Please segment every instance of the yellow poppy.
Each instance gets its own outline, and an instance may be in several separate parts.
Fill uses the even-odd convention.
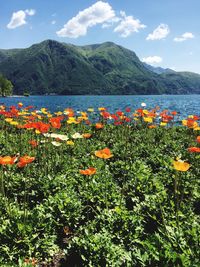
[[[185,172],[186,171],[190,168],[190,164],[184,161],[180,160],[176,161],[174,159],[173,164],[173,165],[176,170]]]
[[[146,122],[151,123],[153,122],[153,119],[149,117],[145,117],[142,119]]]

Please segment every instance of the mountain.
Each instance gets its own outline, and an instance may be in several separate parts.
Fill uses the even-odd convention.
[[[102,88],[111,88],[110,82],[104,79],[103,74],[99,72],[91,65],[89,61],[74,49],[73,46],[68,45],[64,45],[58,42],[48,40],[39,44],[33,45],[29,48],[25,49],[19,49],[16,53],[16,50],[10,50],[6,51],[0,50],[0,71],[9,79],[14,83],[14,92],[17,94],[21,94],[26,90],[30,91],[33,94],[44,94],[48,93],[69,94],[77,94],[75,93],[83,94],[92,89],[95,94],[101,93]]]
[[[35,44],[28,48],[22,49],[10,49],[8,50],[0,49],[0,72],[13,82],[14,86],[14,94],[23,94],[26,90],[33,94],[48,94],[52,93],[69,95],[78,94],[175,94],[196,93],[200,93],[200,74],[185,72],[177,72],[170,70],[165,70],[161,68],[156,70],[153,67],[141,62],[135,53],[112,42],[108,42],[84,46],[77,46],[70,44],[62,43],[52,40],[48,40]]]
[[[175,91],[177,95],[178,94],[200,94],[200,86],[199,88],[200,75],[195,73],[189,72],[175,72],[171,73],[165,73],[161,74],[161,77],[163,80],[164,85],[166,89],[166,94],[174,94]]]
[[[165,68],[167,69],[160,67],[155,67],[151,65],[147,64],[143,62],[143,65],[149,70],[153,72],[158,74],[169,73],[174,73],[175,71],[169,68]]]

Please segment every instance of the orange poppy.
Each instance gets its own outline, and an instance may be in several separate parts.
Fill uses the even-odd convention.
[[[31,157],[26,155],[24,156],[19,158],[19,162],[18,162],[17,166],[21,168],[34,161],[35,159],[35,157]]]
[[[143,110],[144,109],[140,108],[136,110],[137,114],[138,112],[140,116],[144,116]]]
[[[45,123],[40,123],[38,128],[37,129],[42,133],[47,133],[50,127],[50,125]]]
[[[16,157],[4,156],[5,157],[0,157],[0,164],[3,165],[13,165],[15,163],[16,159]]]
[[[87,169],[78,171],[80,172],[80,174],[91,176],[89,175],[94,175],[96,172],[96,168],[90,167]]]
[[[74,110],[70,108],[68,108],[64,110],[64,114],[68,116],[69,117],[74,117]]]
[[[38,262],[37,259],[33,258],[31,259],[26,259],[24,260],[25,264],[30,264],[32,266],[36,266],[37,262]]]
[[[199,144],[200,142],[200,136],[197,136],[196,140]]]
[[[200,147],[189,147],[188,150],[189,152],[194,153],[192,152],[200,153]]]
[[[188,170],[190,168],[190,164],[186,162],[179,160],[177,161],[173,161],[173,165],[176,170],[180,171],[184,171],[184,172]]]
[[[155,125],[149,125],[148,128],[152,129],[158,127]]]
[[[86,133],[82,135],[83,137],[87,139],[91,137],[93,135],[89,133]]]
[[[100,129],[104,128],[104,125],[101,123],[96,123],[95,126],[96,129]]]
[[[23,103],[19,102],[18,105],[19,108],[23,107]]]
[[[29,143],[32,147],[37,147],[38,146],[38,142],[35,140],[30,140]]]
[[[61,118],[59,117],[53,117],[55,118],[50,118],[49,122],[50,122],[52,127],[58,129],[62,128],[61,127]]]
[[[91,123],[88,119],[87,121],[86,119],[85,124],[90,125]]]
[[[148,117],[155,118],[156,116],[155,112],[152,111],[148,113]]]
[[[96,151],[95,152],[95,156],[100,157],[98,158],[108,159],[112,157],[113,157],[113,155],[110,150],[109,148],[104,148],[104,149]]]
[[[187,127],[190,128],[194,128],[198,126],[198,123],[193,119],[187,119]]]
[[[177,112],[176,111],[172,111],[171,114],[175,116],[176,114],[177,116]]]
[[[101,111],[105,111],[107,109],[104,107],[99,107],[98,110]]]

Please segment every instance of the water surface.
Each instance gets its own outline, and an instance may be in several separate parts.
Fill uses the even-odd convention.
[[[19,102],[23,102],[25,106],[29,105],[33,105],[37,109],[44,107],[48,108],[51,112],[62,110],[68,107],[72,108],[76,110],[86,110],[90,107],[96,108],[101,107],[106,107],[109,111],[113,112],[117,110],[123,110],[127,107],[131,107],[133,111],[140,106],[143,101],[147,104],[147,109],[156,107],[154,106],[159,106],[163,109],[175,110],[181,113],[181,117],[185,117],[192,114],[200,115],[200,95],[131,95],[97,96],[85,95],[83,96],[41,96],[19,97],[14,97],[0,98],[0,103],[3,103],[9,106],[11,105],[15,105]]]

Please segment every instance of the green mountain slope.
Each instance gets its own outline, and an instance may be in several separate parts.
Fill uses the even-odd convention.
[[[104,74],[105,78],[109,80],[114,86],[114,93],[131,94],[145,94],[162,93],[162,85],[160,84],[156,74],[146,69],[135,53],[129,50],[110,42],[109,42],[98,45],[94,45],[82,47],[82,54],[88,57],[88,59],[91,63],[96,69]]]
[[[12,81],[15,87],[14,89],[15,93],[20,94],[25,90],[29,90],[33,94],[57,93],[60,94],[87,94],[92,87],[93,93],[98,94],[105,90],[104,88],[111,88],[111,84],[103,78],[103,74],[99,72],[80,54],[72,47],[63,45],[58,42],[48,40],[36,45],[34,45],[29,48],[20,50],[16,53],[13,51],[9,51],[9,55],[0,62],[0,71],[8,78]]]
[[[200,75],[195,73],[189,72],[175,72],[171,73],[165,73],[161,74],[162,79],[163,77],[163,82],[166,88],[166,93],[169,94],[189,94],[191,93],[196,94],[200,94]]]
[[[192,73],[182,72],[165,73],[158,74],[143,64],[139,59],[134,52],[110,42],[85,46],[77,46],[50,40],[45,41],[25,49],[16,49],[6,50],[0,49],[0,72],[10,79],[14,85],[14,94],[21,94],[25,91],[30,91],[31,94],[47,94],[51,93],[64,94],[157,94],[168,93],[172,94],[193,93],[200,93],[200,75]]]

